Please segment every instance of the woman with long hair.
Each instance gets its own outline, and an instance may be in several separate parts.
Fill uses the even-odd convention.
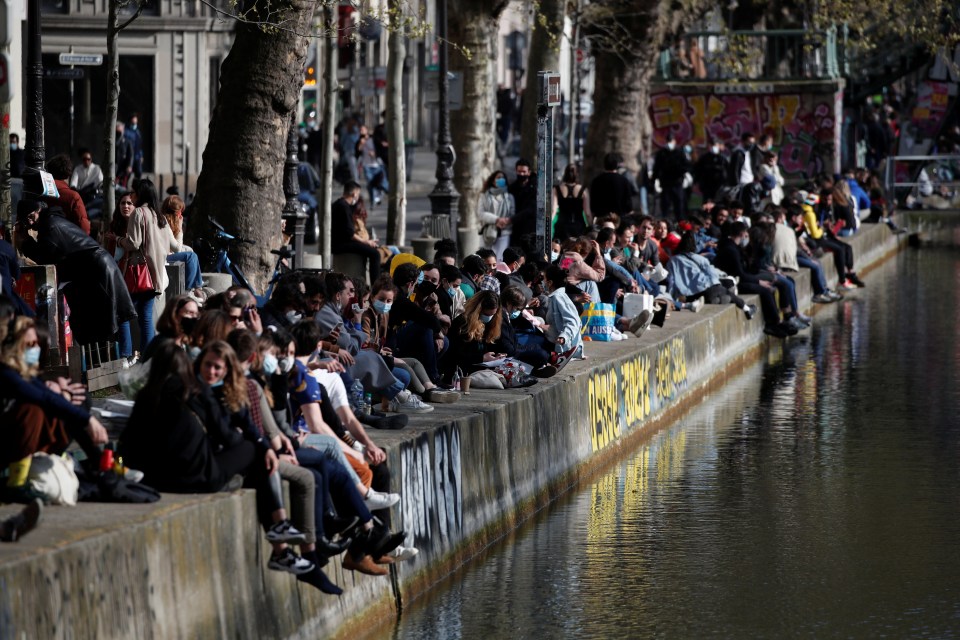
[[[167,257],[167,263],[183,262],[185,267],[184,282],[185,288],[201,300],[205,298],[202,289],[203,284],[198,256],[191,248],[183,243],[183,212],[185,205],[180,196],[172,195],[165,198],[160,207],[160,211],[167,222],[167,227],[172,238],[172,251]]]
[[[141,349],[145,348],[155,335],[154,320],[154,308],[157,298],[161,299],[168,283],[165,265],[167,256],[173,248],[173,240],[166,227],[168,226],[166,218],[158,213],[159,207],[158,195],[154,184],[148,179],[143,178],[137,181],[131,200],[136,207],[130,215],[127,224],[126,236],[118,239],[119,246],[123,247],[125,268],[129,268],[131,261],[143,261],[147,266],[152,286],[150,290],[139,292],[131,292],[138,316]]]
[[[575,164],[568,164],[565,169],[560,184],[554,187],[552,210],[556,212],[555,225],[553,231],[553,237],[562,241],[572,237],[578,237],[585,234],[592,221],[589,203],[589,196],[586,187],[579,183],[578,171]]]
[[[498,169],[489,175],[484,183],[482,192],[479,199],[477,212],[481,227],[480,231],[484,247],[491,249],[495,252],[498,260],[502,259],[503,250],[510,246],[510,240],[515,209],[514,196],[507,191],[506,173]]]
[[[500,339],[502,318],[499,296],[494,292],[487,290],[480,290],[466,302],[464,313],[454,319],[449,334],[450,345],[441,362],[441,370],[444,378],[449,380],[458,368],[466,374],[484,368],[481,363],[505,357],[505,354],[494,353],[495,343]]]

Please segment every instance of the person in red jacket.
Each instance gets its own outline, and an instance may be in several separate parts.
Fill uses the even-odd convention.
[[[73,170],[72,162],[69,156],[65,154],[59,154],[48,160],[46,164],[46,170],[53,176],[60,198],[46,197],[42,199],[50,206],[59,206],[63,211],[66,218],[81,228],[85,234],[90,235],[91,226],[86,209],[81,196],[78,192],[69,187],[68,182]]]

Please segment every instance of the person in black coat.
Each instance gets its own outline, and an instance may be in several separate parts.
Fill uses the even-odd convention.
[[[52,264],[56,266],[58,280],[65,284],[63,291],[71,308],[71,329],[77,341],[83,344],[105,341],[117,334],[121,323],[133,320],[137,315],[122,275],[115,261],[99,244],[76,225],[66,219],[58,208],[47,209],[45,204],[36,200],[24,199],[18,204],[15,234],[19,251],[38,264]],[[36,231],[36,240],[27,232]]]
[[[721,153],[721,147],[716,141],[712,141],[708,151],[700,156],[695,165],[693,172],[694,178],[705,200],[711,200],[715,198],[718,190],[725,185],[729,171],[728,161]]]
[[[692,169],[683,150],[677,146],[676,138],[671,132],[668,136],[665,146],[656,152],[654,159],[653,179],[660,182],[661,191],[661,215],[667,219],[673,215],[678,221],[686,216],[686,196],[683,185],[685,175]]]
[[[772,283],[762,279],[756,274],[750,273],[745,267],[742,249],[750,243],[748,229],[743,222],[725,222],[722,232],[723,236],[718,245],[714,266],[729,275],[739,279],[737,286],[738,294],[756,294],[760,297],[761,307],[765,324],[764,332],[775,337],[783,338],[798,332],[781,322],[780,313],[774,293],[775,287]]]
[[[0,292],[8,296],[14,306],[17,315],[23,315],[34,318],[34,312],[18,294],[14,289],[15,284],[20,275],[20,267],[15,250],[6,240],[0,239]]]

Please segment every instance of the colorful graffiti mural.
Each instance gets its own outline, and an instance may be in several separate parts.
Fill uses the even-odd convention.
[[[658,147],[664,145],[669,132],[674,133],[681,144],[689,144],[699,149],[706,148],[709,139],[721,140],[731,149],[738,144],[743,133],[770,133],[774,138],[774,147],[779,151],[781,169],[786,177],[812,176],[822,171],[839,172],[839,134],[842,121],[842,91],[831,94],[813,94],[791,93],[749,95],[705,94],[675,94],[667,91],[652,94],[650,111],[654,129],[653,142]]]

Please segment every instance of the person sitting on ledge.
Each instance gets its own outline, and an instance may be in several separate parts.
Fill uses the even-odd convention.
[[[371,239],[362,239],[355,231],[354,210],[360,196],[361,188],[359,184],[353,181],[348,181],[344,184],[343,195],[331,206],[331,250],[333,254],[356,254],[367,260],[368,265],[370,282],[376,281],[380,274],[380,253],[377,248],[378,243]]]

